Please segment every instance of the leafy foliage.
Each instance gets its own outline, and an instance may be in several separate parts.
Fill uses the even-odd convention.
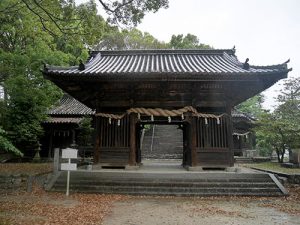
[[[92,17],[88,14],[96,10],[96,5],[95,0],[92,0],[76,8],[75,0],[62,0],[58,1],[48,0],[2,0],[0,3],[0,10],[1,14],[14,14],[17,16],[19,11],[27,11],[30,16],[35,19],[42,29],[53,36],[68,35],[73,35],[77,34],[82,36],[92,34],[87,32],[97,33],[99,28],[97,26],[99,21],[95,21],[96,17]],[[168,8],[168,0],[128,0],[120,1],[98,0],[109,17],[108,22],[112,24],[124,25],[128,27],[136,26],[144,17],[147,12],[156,12],[161,8]],[[88,30],[84,29],[88,26]]]
[[[300,78],[292,78],[287,80],[286,80],[281,91],[281,93],[277,98],[280,105],[272,112],[265,112],[260,115],[256,129],[256,133],[259,141],[258,145],[264,148],[268,148],[276,151],[279,162],[283,162],[283,158],[286,151],[291,149],[300,147]]]
[[[3,152],[11,153],[17,156],[21,156],[22,158],[23,154],[23,153],[16,148],[6,136],[6,132],[0,127],[0,152],[5,151]]]
[[[161,8],[167,8],[168,6],[168,0],[137,0],[109,1],[99,0],[105,11],[108,13],[109,17],[108,21],[113,24],[123,24],[126,26],[136,26],[144,17],[146,12],[156,12]]]
[[[1,24],[0,29],[0,85],[4,87],[4,99],[1,103],[0,119],[4,130],[10,134],[8,137],[11,143],[12,143],[26,154],[30,156],[30,152],[38,145],[38,141],[43,132],[41,124],[46,118],[46,111],[62,94],[60,90],[49,81],[44,79],[41,72],[41,66],[44,62],[56,65],[73,65],[78,64],[79,59],[85,59],[89,56],[86,46],[93,45],[98,42],[102,35],[104,30],[109,28],[101,16],[97,15],[96,4],[92,1],[76,7],[73,1],[24,1],[6,0],[0,2],[0,11],[5,13],[0,13],[0,20]],[[67,26],[73,26],[67,18],[72,18],[74,17],[83,18],[77,28],[79,32],[59,32],[57,25],[67,29]],[[53,16],[62,23],[56,24],[49,17]],[[37,6],[33,9],[31,4],[42,4],[43,9]],[[35,10],[39,10],[37,14]],[[51,12],[48,16],[47,12]],[[42,22],[40,17],[43,17]]]
[[[137,29],[125,30],[119,31],[118,29],[114,29],[109,32],[105,34],[104,35],[102,40],[96,47],[96,49],[103,50],[117,50],[140,49],[156,49],[167,48],[167,45],[165,43],[161,42],[156,39],[150,34],[146,32],[144,33]]]
[[[277,114],[268,112],[262,113],[257,123],[256,132],[258,142],[257,143],[259,148],[261,148],[265,151],[271,155],[272,151],[275,150],[277,154],[278,160],[278,162],[283,162],[283,158],[287,147],[288,139],[287,135],[284,129],[284,125],[280,119]]]
[[[6,114],[6,127],[11,133],[12,139],[15,145],[23,149],[29,146],[35,147],[38,142],[39,138],[43,133],[43,130],[40,123],[46,119],[46,111],[48,106],[51,105],[52,101],[58,97],[58,93],[51,92],[52,89],[50,85],[50,90],[47,90],[46,84],[42,89],[39,85],[40,85],[36,78],[30,79],[24,76],[20,75],[19,76],[13,77],[7,80],[5,84],[9,98],[7,101]]]
[[[261,94],[259,94],[255,96],[236,106],[236,109],[241,112],[246,113],[254,117],[254,118],[258,118],[263,112],[262,104],[264,100],[264,96]]]
[[[180,49],[211,49],[212,47],[208,45],[200,43],[198,37],[189,33],[185,36],[183,36],[183,34],[176,35],[172,35],[171,40],[169,44],[169,48]]]
[[[87,146],[92,144],[92,140],[91,140],[94,130],[95,129],[91,126],[92,122],[92,118],[90,117],[86,117],[80,122],[79,126],[79,130],[80,130],[78,137],[78,144],[82,146]]]
[[[109,33],[104,34],[102,41],[96,46],[96,49],[101,50],[118,50],[141,49],[211,49],[212,47],[208,45],[200,43],[196,35],[188,34],[185,37],[183,34],[177,35],[172,35],[171,41],[167,43],[159,41],[150,34],[146,32],[142,32],[136,28],[129,30],[124,30],[120,31],[117,29],[111,29]]]
[[[283,88],[280,94],[277,99],[280,104],[277,108],[276,112],[284,125],[285,130],[289,135],[289,142],[288,146],[291,148],[300,148],[300,78],[293,78],[286,80],[284,84],[283,83]]]

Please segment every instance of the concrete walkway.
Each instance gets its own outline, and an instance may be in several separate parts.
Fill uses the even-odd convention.
[[[92,168],[92,172],[111,172],[132,173],[237,173],[235,172],[228,172],[224,170],[221,169],[197,171],[189,171],[181,165],[182,161],[182,160],[175,160],[166,159],[168,160],[163,160],[159,159],[161,160],[143,160],[141,165],[136,169],[132,170],[118,169],[104,169],[97,165],[93,165]],[[264,173],[250,168],[240,167],[236,167],[234,168],[238,168],[238,173]],[[82,167],[78,170],[86,171],[86,167]]]

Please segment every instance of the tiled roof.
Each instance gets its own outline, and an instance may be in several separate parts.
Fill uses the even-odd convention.
[[[254,120],[255,119],[246,113],[241,112],[236,110],[232,110],[232,116],[233,122],[245,121],[249,122],[253,122]]]
[[[65,94],[60,101],[59,105],[54,107],[53,108],[49,110],[48,115],[52,116],[59,115],[72,115],[76,116],[93,115],[95,112],[91,109],[85,105],[73,98],[66,94]]]
[[[234,127],[233,128],[233,132],[232,133],[237,135],[238,133],[240,135],[249,133],[251,131],[247,130],[238,129]]]
[[[238,60],[233,49],[228,50],[137,50],[115,51],[102,51],[92,52],[90,59],[85,65],[85,69],[81,71],[77,66],[67,68],[46,66],[44,73],[49,74],[58,74],[67,76],[71,75],[95,77],[109,75],[137,75],[137,76],[154,74],[171,75],[188,75],[231,74],[268,74],[273,73],[288,72],[287,65],[286,63],[270,66],[251,66],[248,70],[243,68],[243,63]]]
[[[51,117],[46,121],[43,122],[46,123],[52,123],[50,124],[54,123],[57,124],[66,123],[79,124],[83,118],[84,117],[78,117],[74,118],[70,117]]]

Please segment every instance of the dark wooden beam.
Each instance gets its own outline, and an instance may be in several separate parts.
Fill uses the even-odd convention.
[[[100,117],[95,117],[96,127],[96,135],[95,139],[94,154],[94,163],[98,163],[100,159],[100,152],[101,148],[100,146],[102,141],[102,137],[103,135],[100,131]]]
[[[233,134],[232,119],[231,113],[232,109],[232,105],[228,104],[227,109],[226,107],[226,112],[229,116],[229,117],[227,125],[227,137],[229,150],[228,153],[229,164],[230,166],[234,166],[234,146],[232,132]]]
[[[136,143],[137,145],[136,138],[136,124],[137,120],[136,115],[132,113],[131,115],[130,113],[130,144],[129,161],[129,165],[132,166],[136,166],[136,152],[137,148]]]
[[[192,161],[192,167],[196,167],[198,164],[197,145],[197,133],[200,131],[196,129],[196,118],[192,116],[190,125],[191,127],[191,134],[190,132],[191,138],[191,154],[192,158],[191,163]]]

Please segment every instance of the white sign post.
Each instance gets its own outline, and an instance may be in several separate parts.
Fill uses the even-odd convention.
[[[62,149],[62,158],[64,159],[68,159],[68,163],[61,163],[61,170],[66,170],[67,172],[67,185],[66,196],[69,196],[69,189],[70,175],[70,171],[74,171],[77,170],[77,164],[75,163],[71,163],[71,159],[77,159],[77,155],[78,151],[77,149],[67,148],[66,149]]]

